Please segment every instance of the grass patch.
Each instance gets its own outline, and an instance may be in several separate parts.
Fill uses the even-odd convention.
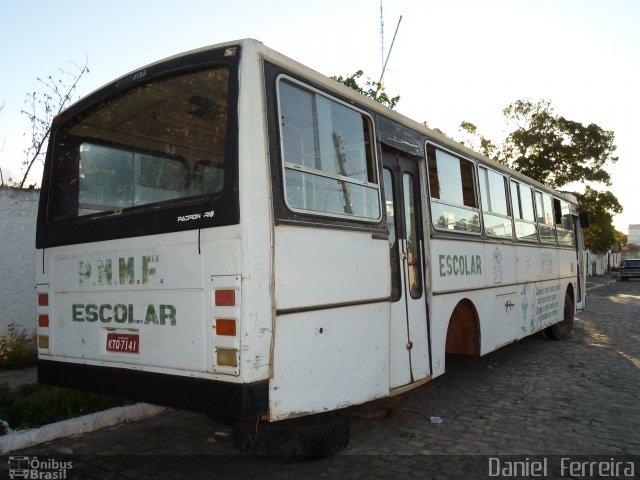
[[[6,334],[0,337],[0,370],[17,369],[36,365],[37,360],[36,337],[35,333],[31,334],[27,334],[24,330],[19,330],[13,323],[8,326]]]
[[[126,400],[63,388],[39,384],[24,385],[16,389],[10,389],[6,383],[0,386],[0,418],[8,423],[10,428],[14,430],[19,430],[37,427],[51,423],[128,404]]]

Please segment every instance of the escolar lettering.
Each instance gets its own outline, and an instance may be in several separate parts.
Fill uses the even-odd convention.
[[[84,322],[121,323],[147,324],[176,326],[176,315],[177,311],[175,306],[166,304],[161,304],[157,306],[151,304],[147,306],[144,316],[137,312],[133,304],[117,304],[113,305],[109,304],[72,304],[72,320],[76,322]]]
[[[441,277],[452,276],[464,276],[479,275],[482,273],[481,264],[481,257],[478,255],[439,255],[439,273]]]

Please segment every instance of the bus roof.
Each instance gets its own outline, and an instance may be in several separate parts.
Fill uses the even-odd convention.
[[[237,40],[211,45],[173,55],[144,66],[119,77],[91,93],[87,97],[109,86],[113,85],[135,73],[160,64],[199,53],[228,47],[241,46],[245,56],[253,53],[262,57],[273,63],[304,76],[319,85],[353,102],[390,119],[397,123],[422,134],[435,143],[473,159],[544,191],[551,193],[572,203],[577,204],[577,198],[571,194],[555,190],[475,151],[437,131],[430,128],[366,96],[319,72],[268,47],[261,42],[251,38]],[[72,109],[78,102],[76,102],[64,111]]]

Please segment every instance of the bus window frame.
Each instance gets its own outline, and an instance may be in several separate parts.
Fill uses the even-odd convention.
[[[559,247],[568,247],[575,248],[575,235],[574,237],[575,221],[574,214],[572,213],[573,205],[567,201],[555,195],[552,195],[552,206],[554,213],[554,219],[556,234],[556,242]],[[571,228],[569,229],[565,228],[563,221],[565,217],[569,217],[571,224]],[[564,233],[563,238],[570,239],[570,242],[561,241],[560,231]],[[565,204],[567,211],[566,215],[562,213],[562,208]]]
[[[374,119],[372,140],[376,157],[376,174],[378,179],[382,179],[382,154],[376,113],[362,105],[354,103],[336,92],[316,83],[310,78],[298,73],[294,73],[286,67],[269,59],[262,59],[262,80],[268,153],[268,163],[271,180],[270,184],[274,226],[286,225],[313,228],[326,228],[330,229],[369,233],[374,239],[387,241],[388,237],[386,221],[386,216],[383,211],[382,198],[382,184],[380,184],[380,199],[381,217],[378,222],[364,221],[357,217],[317,215],[313,213],[292,211],[286,204],[284,185],[284,167],[282,159],[280,133],[280,120],[278,116],[277,77],[283,75],[322,92],[326,92],[331,97],[365,112]]]
[[[536,214],[535,193],[536,189],[532,185],[510,175],[509,180],[509,186],[511,205],[511,212],[513,220],[514,236],[514,240],[529,244],[540,243],[540,237]],[[516,183],[516,184],[525,186],[530,192],[532,196],[532,205],[534,220],[532,221],[519,217],[516,218],[516,213],[513,209],[513,200],[514,190],[512,187],[512,182]],[[534,226],[536,231],[535,238],[518,237],[516,226],[517,221]],[[520,193],[520,188],[518,188],[516,192],[518,202],[519,210],[521,210],[522,203]]]
[[[176,232],[205,228],[235,225],[240,224],[240,209],[238,189],[239,181],[239,123],[238,108],[240,89],[240,75],[242,48],[238,45],[233,47],[234,55],[228,55],[229,47],[206,51],[199,51],[185,57],[173,58],[154,64],[115,80],[74,104],[56,118],[51,133],[43,173],[36,232],[36,248],[46,248]],[[169,201],[150,204],[119,211],[111,215],[88,215],[62,220],[55,220],[51,209],[54,201],[53,165],[58,149],[58,135],[65,131],[70,121],[74,121],[78,116],[104,102],[121,94],[127,90],[168,77],[218,67],[227,68],[229,73],[228,96],[229,103],[225,152],[229,168],[226,172],[225,185],[222,191],[213,195],[204,194]],[[179,221],[193,214],[200,214],[198,221]],[[204,217],[204,210],[216,211],[216,215]]]
[[[475,237],[477,238],[482,237],[484,227],[482,218],[481,207],[479,196],[479,190],[477,170],[477,166],[479,162],[460,153],[428,139],[425,143],[425,171],[426,177],[425,181],[426,187],[428,206],[428,213],[430,226],[433,231],[448,235],[462,235]],[[471,170],[474,177],[472,183],[475,203],[477,207],[471,207],[464,205],[452,204],[435,199],[432,196],[429,168],[429,147],[442,151],[460,160],[471,163]],[[434,201],[439,205],[449,206],[475,212],[478,216],[478,231],[471,231],[455,229],[446,229],[438,226],[433,215],[433,205]]]
[[[382,197],[382,182],[381,163],[379,159],[378,144],[376,133],[376,126],[373,116],[368,112],[316,87],[309,83],[294,77],[287,73],[283,72],[275,76],[275,98],[277,114],[277,135],[279,150],[279,162],[281,170],[282,193],[285,206],[291,212],[313,217],[338,219],[350,222],[358,222],[372,225],[379,224],[384,217]],[[303,90],[325,98],[358,113],[366,120],[369,136],[369,143],[368,147],[371,161],[371,165],[367,166],[375,177],[377,184],[330,173],[326,171],[302,166],[286,160],[284,152],[284,138],[281,121],[282,115],[282,108],[280,86],[283,81],[295,86]],[[287,182],[286,175],[287,169],[332,180],[343,181],[355,185],[376,189],[376,196],[378,208],[378,217],[362,217],[362,216],[319,211],[295,207],[290,204],[287,194]]]
[[[512,209],[510,182],[510,177],[506,174],[481,163],[477,163],[477,169],[478,193],[483,228],[482,230],[487,237],[498,240],[511,241],[515,239],[515,220]],[[485,210],[485,202],[482,194],[481,181],[482,179],[480,173],[481,168],[487,172],[487,183],[486,188],[489,195],[489,200],[491,200],[491,191],[488,176],[489,173],[494,173],[500,176],[503,181],[507,214],[505,215],[488,210]],[[490,216],[504,219],[510,221],[510,228],[511,232],[510,236],[491,234],[486,231],[486,223],[484,219],[485,213]]]
[[[534,189],[536,217],[536,223],[538,226],[538,232],[539,242],[544,245],[553,245],[558,246],[556,226],[555,224],[554,199],[553,195],[537,188]],[[543,237],[542,232],[543,228],[551,231],[553,235],[553,238]],[[542,212],[538,212],[538,194],[541,195]],[[550,204],[551,212],[546,212],[545,199],[549,200]],[[547,223],[546,219],[546,215],[550,215],[550,223]],[[538,216],[542,213],[543,217]],[[544,221],[540,221],[541,217]]]

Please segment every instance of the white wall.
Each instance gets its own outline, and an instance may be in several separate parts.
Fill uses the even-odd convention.
[[[39,192],[35,190],[23,190],[6,187],[0,187],[0,335],[4,334],[8,325],[13,322],[20,330],[24,329],[29,333],[34,332],[36,327],[35,304],[35,234]]]
[[[613,267],[617,266],[615,262],[617,258],[610,251],[605,254],[596,254],[591,252],[587,250],[587,276],[598,276],[607,274],[607,266]]]

